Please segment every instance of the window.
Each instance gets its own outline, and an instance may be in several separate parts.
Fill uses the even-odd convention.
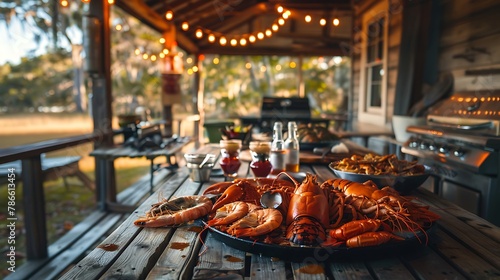
[[[363,46],[361,60],[361,72],[359,118],[360,121],[383,125],[385,122],[386,100],[386,84],[387,46],[387,16],[385,12],[385,5],[382,3],[375,7],[373,11],[367,12],[363,18]]]

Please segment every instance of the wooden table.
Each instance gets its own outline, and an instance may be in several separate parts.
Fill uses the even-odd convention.
[[[163,157],[164,156],[169,167],[174,168],[178,167],[176,162],[172,162],[171,158],[181,151],[188,143],[192,142],[192,137],[181,137],[174,139],[165,139],[165,147],[157,149],[146,149],[140,150],[130,146],[126,146],[122,144],[111,147],[101,148],[96,149],[91,152],[90,155],[96,157],[96,158],[113,162],[118,158],[147,158],[150,162],[150,186],[151,194],[153,191],[153,182],[154,172],[158,170],[158,166],[154,164],[154,160],[159,157]]]
[[[216,182],[221,182],[223,178],[214,177],[208,183],[195,183],[189,180],[187,170],[183,167],[153,195],[140,206],[111,234],[96,248],[64,275],[61,279],[207,279],[219,277],[226,279],[431,279],[500,279],[500,229],[487,221],[444,200],[425,190],[417,190],[412,195],[442,217],[435,225],[431,231],[428,244],[418,244],[410,250],[388,255],[367,255],[365,259],[345,260],[329,260],[320,255],[316,258],[307,257],[303,262],[290,262],[266,256],[252,254],[230,247],[214,238],[213,233],[207,230],[199,232],[202,228],[199,222],[176,228],[140,228],[133,225],[133,221],[143,214],[159,199],[159,195],[168,198],[202,193],[206,188]],[[301,171],[315,173],[321,181],[335,176],[325,164],[315,165],[301,163]],[[249,176],[248,162],[243,162],[238,175],[244,177]],[[217,148],[208,145],[201,148],[201,152],[218,152]]]

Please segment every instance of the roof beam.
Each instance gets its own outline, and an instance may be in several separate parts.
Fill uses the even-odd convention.
[[[117,1],[117,5],[131,15],[135,17],[145,24],[156,30],[162,34],[169,31],[172,28],[176,28],[173,24],[168,22],[161,16],[144,3],[144,1],[138,0],[129,0],[127,1]],[[182,34],[176,31],[176,39],[179,46],[184,50],[189,53],[198,53],[198,47],[188,38]]]

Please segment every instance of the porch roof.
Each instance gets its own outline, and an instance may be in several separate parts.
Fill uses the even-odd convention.
[[[345,48],[351,41],[353,8],[350,0],[312,0],[308,1],[290,0],[256,0],[234,1],[206,0],[135,0],[133,1],[116,1],[116,5],[142,22],[163,34],[174,31],[177,44],[188,53],[197,54],[244,55],[286,55],[323,56],[346,55]],[[248,40],[250,35],[255,35],[272,27],[282,15],[277,10],[278,5],[290,11],[291,15],[281,27],[269,37],[243,46],[231,46],[230,39],[234,38],[239,41],[242,37]],[[226,46],[221,46],[218,39],[222,36],[226,37],[228,41]],[[216,36],[217,41],[211,44],[207,39],[209,33]],[[168,10],[173,12],[173,20],[166,20],[165,15]],[[200,40],[194,33],[198,29],[203,29],[203,36]],[[181,27],[183,22],[189,23],[189,29],[185,32]],[[340,22],[339,26],[334,26],[333,21],[336,17]],[[307,15],[311,16],[311,22],[304,21]],[[320,25],[320,19],[325,19],[326,25]]]

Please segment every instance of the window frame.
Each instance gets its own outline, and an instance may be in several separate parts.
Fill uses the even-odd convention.
[[[360,79],[358,117],[359,121],[371,123],[380,125],[384,125],[386,121],[387,109],[387,78],[388,34],[388,24],[389,20],[388,5],[387,1],[382,1],[365,13],[362,17],[362,43],[360,69]],[[369,32],[368,28],[372,24],[382,19],[384,19],[383,25],[381,30],[383,30],[382,42],[382,59],[379,61],[368,62]],[[380,94],[381,102],[381,106],[372,106],[369,104],[371,100],[371,76],[372,78],[371,71],[378,66],[382,66],[383,75],[381,81]]]

